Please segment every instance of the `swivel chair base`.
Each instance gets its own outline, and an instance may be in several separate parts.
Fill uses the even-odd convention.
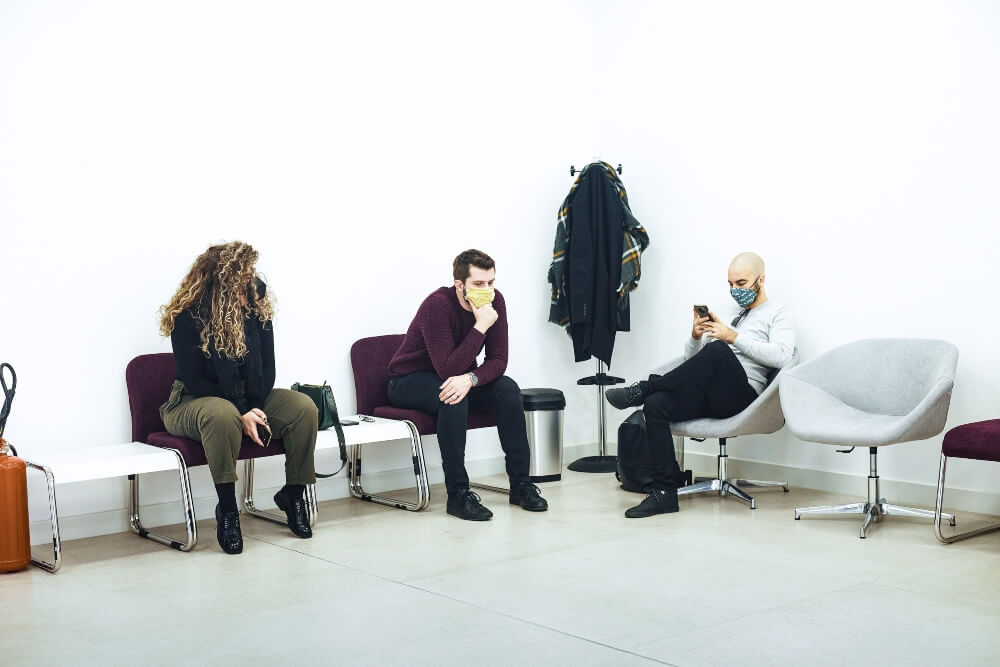
[[[718,478],[701,481],[677,489],[678,496],[714,491],[718,492],[719,496],[731,495],[747,503],[751,509],[755,509],[755,500],[739,487],[763,488],[772,487],[781,487],[786,494],[788,490],[787,482],[767,481],[743,479],[728,479],[728,457],[726,449],[726,438],[719,438],[720,453],[718,457]]]
[[[915,517],[935,520],[935,511],[896,505],[887,503],[885,499],[881,497],[879,477],[877,473],[877,447],[870,447],[870,474],[868,478],[868,502],[862,502],[831,506],[818,506],[795,509],[795,520],[800,520],[802,514],[857,514],[864,515],[860,531],[860,538],[865,539],[868,528],[874,523],[880,522],[883,516],[892,515]],[[940,517],[948,520],[952,527],[956,524],[954,515],[941,513]]]

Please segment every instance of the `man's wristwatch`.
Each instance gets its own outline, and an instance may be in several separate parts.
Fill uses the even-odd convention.
[[[479,382],[478,377],[472,372],[470,372],[467,374],[470,380],[473,387],[477,386],[478,382]]]

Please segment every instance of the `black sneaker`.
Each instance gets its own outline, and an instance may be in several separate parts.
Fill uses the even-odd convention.
[[[626,387],[607,389],[605,393],[606,398],[609,403],[616,408],[623,410],[628,408],[641,406],[644,402],[648,395],[648,389],[644,388],[642,382],[636,382]]]
[[[548,507],[547,501],[541,497],[539,488],[530,482],[523,482],[510,488],[509,503],[513,505],[518,505],[525,510],[535,512],[546,511]]]
[[[493,513],[481,504],[479,496],[475,493],[466,488],[460,489],[453,495],[449,495],[447,503],[447,513],[464,520],[477,521],[485,521],[492,518]]]
[[[304,499],[301,495],[297,498],[289,498],[284,490],[280,490],[274,497],[275,505],[284,512],[286,516],[286,522],[291,531],[297,536],[304,539],[312,538],[312,534]]]
[[[228,554],[238,554],[242,552],[243,548],[243,541],[241,531],[238,511],[227,512],[223,514],[221,510],[221,506],[217,504],[215,511],[217,522],[217,539],[222,550]]]
[[[678,512],[678,504],[676,488],[664,490],[656,490],[650,491],[644,500],[638,505],[625,511],[625,517],[630,518],[644,518],[658,514]]]

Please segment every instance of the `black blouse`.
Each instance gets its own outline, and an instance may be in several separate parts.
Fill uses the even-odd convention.
[[[275,378],[273,323],[262,324],[255,313],[251,313],[246,323],[246,342],[249,353],[242,359],[236,360],[223,356],[213,349],[210,357],[206,357],[200,348],[202,322],[189,307],[176,318],[171,336],[171,342],[177,366],[178,378],[188,392],[198,397],[214,396],[227,399],[235,404],[241,415],[253,408],[263,409],[264,401],[273,389]],[[258,283],[258,294],[263,294],[265,289],[263,283]]]

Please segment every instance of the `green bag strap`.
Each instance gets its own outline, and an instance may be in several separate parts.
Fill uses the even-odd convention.
[[[322,478],[328,478],[334,476],[343,470],[347,461],[347,455],[345,438],[343,428],[340,422],[335,400],[331,389],[325,380],[323,385],[324,389],[323,396],[326,396],[327,409],[332,411],[333,425],[337,435],[342,465],[336,472],[329,474],[322,474],[317,472],[316,476]],[[325,391],[329,388],[329,392]]]
[[[319,390],[318,396],[305,389],[303,385],[297,382],[290,386],[292,390],[303,393],[310,397],[317,406],[321,422],[332,413],[332,425],[337,433],[341,462],[340,468],[332,473],[315,473],[317,478],[328,478],[336,476],[343,470],[347,462],[347,454],[345,438],[342,426],[340,422],[335,400],[330,386],[325,382],[321,385],[305,385]]]

